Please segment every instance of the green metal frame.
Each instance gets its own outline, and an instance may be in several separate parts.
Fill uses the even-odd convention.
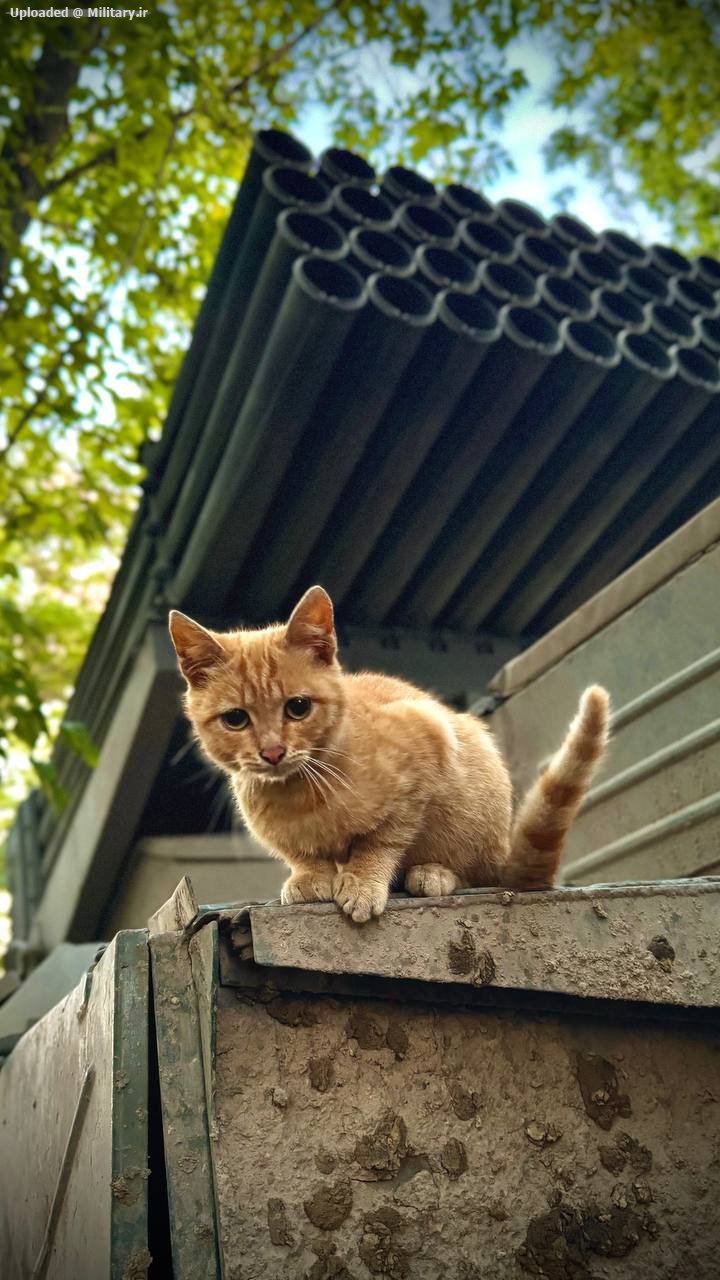
[[[197,912],[189,880],[185,878],[167,905],[150,920],[150,948],[163,1132],[174,1280],[221,1280],[222,1272],[217,1227],[217,1211],[208,1119],[213,1110],[214,1016],[214,988],[217,984],[217,934],[196,941],[183,931]]]

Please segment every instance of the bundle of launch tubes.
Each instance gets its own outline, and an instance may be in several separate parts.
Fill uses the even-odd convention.
[[[70,712],[100,743],[146,625],[173,605],[223,626],[279,619],[305,586],[320,581],[333,595],[341,622],[536,637],[550,628],[718,494],[720,481],[720,262],[659,245],[646,247],[617,229],[597,233],[569,213],[547,218],[515,198],[492,201],[460,183],[439,188],[414,171],[396,165],[381,176],[358,154],[332,147],[316,159],[300,141],[281,131],[264,130],[256,136],[158,441],[145,446],[147,478],[113,589],[82,668]],[[72,791],[87,773],[81,761],[59,748],[60,780]],[[48,839],[55,819],[49,811],[43,820]]]

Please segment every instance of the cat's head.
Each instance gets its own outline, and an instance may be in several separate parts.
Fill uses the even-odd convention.
[[[205,753],[229,773],[270,782],[285,781],[311,759],[313,753],[329,746],[342,721],[344,706],[342,675],[338,662],[332,602],[322,587],[313,587],[303,596],[286,625],[224,633],[211,632],[176,610],[169,614],[170,633],[187,686],[185,706]]]

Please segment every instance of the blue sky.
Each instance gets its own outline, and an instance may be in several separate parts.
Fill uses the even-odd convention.
[[[543,146],[555,129],[579,119],[570,113],[553,109],[546,103],[553,76],[553,62],[546,43],[541,36],[516,40],[508,51],[510,66],[523,68],[529,85],[517,96],[505,119],[504,127],[496,133],[513,161],[516,171],[504,174],[483,188],[483,193],[496,200],[505,197],[523,198],[549,216],[558,211],[555,195],[565,188],[572,188],[575,194],[568,204],[568,210],[585,221],[596,230],[619,225],[628,233],[645,242],[672,241],[668,228],[640,202],[619,214],[597,180],[585,174],[579,166],[566,166],[548,172],[543,157]],[[320,109],[312,109],[300,122],[296,132],[317,153],[334,142],[329,115]]]

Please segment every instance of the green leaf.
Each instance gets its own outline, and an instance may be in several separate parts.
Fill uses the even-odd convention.
[[[82,721],[63,720],[59,729],[60,735],[70,746],[75,753],[91,768],[95,768],[99,759],[99,750],[89,735],[86,725]]]
[[[57,812],[61,812],[68,802],[68,797],[67,793],[60,783],[54,765],[37,759],[33,757],[31,761],[43,791],[46,795]]]

